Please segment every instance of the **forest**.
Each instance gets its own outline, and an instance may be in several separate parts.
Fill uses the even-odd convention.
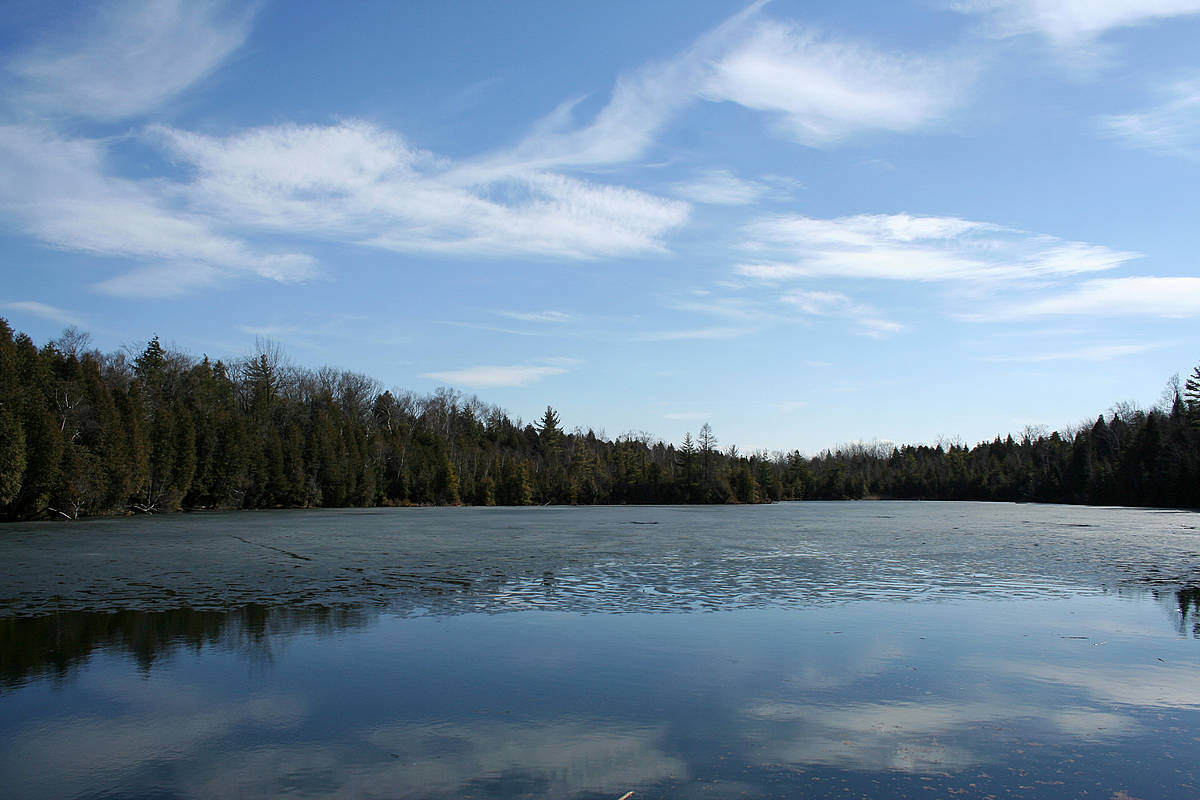
[[[291,365],[276,345],[261,343],[255,355],[228,364],[165,349],[156,335],[141,352],[105,354],[89,348],[90,336],[71,327],[41,348],[0,317],[0,519],[21,520],[184,510],[367,506],[695,503],[753,503],[786,500],[910,499],[1018,501],[1200,508],[1200,366],[1150,411],[1123,404],[1074,429],[1050,432],[1035,428],[968,447],[960,442],[930,445],[853,444],[809,457],[796,450],[742,453],[732,446],[722,449],[707,423],[677,446],[634,432],[613,438],[577,427],[568,432],[551,406],[536,423],[523,423],[497,407],[446,387],[428,395],[384,389],[369,376],[328,368],[312,370]]]

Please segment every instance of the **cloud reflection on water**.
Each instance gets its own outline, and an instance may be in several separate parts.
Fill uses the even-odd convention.
[[[1121,714],[1082,708],[1057,708],[1008,702],[955,702],[933,700],[925,702],[889,701],[844,704],[839,706],[764,702],[746,710],[754,757],[769,762],[809,766],[817,765],[865,771],[894,771],[921,773],[956,771],[996,761],[995,733],[1007,731],[1024,736],[1047,732],[1086,743],[1142,732],[1138,722]]]

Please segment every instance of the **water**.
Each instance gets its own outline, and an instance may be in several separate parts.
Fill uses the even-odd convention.
[[[1184,798],[1200,796],[1200,537],[1197,513],[982,504],[858,503],[729,508],[431,509],[230,514],[7,527],[0,532],[0,795],[7,797],[613,798],[850,797]]]

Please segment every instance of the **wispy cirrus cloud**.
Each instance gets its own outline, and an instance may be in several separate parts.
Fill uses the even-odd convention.
[[[905,326],[887,318],[884,312],[869,305],[858,303],[843,293],[832,291],[819,291],[795,290],[782,295],[780,299],[801,314],[814,317],[832,317],[848,322],[853,332],[874,338],[882,338],[905,331]]]
[[[565,102],[534,126],[530,133],[514,148],[501,150],[464,167],[468,171],[509,173],[513,171],[556,169],[567,167],[588,168],[628,162],[640,157],[655,143],[658,133],[683,110],[697,101],[697,91],[706,80],[712,64],[745,36],[747,28],[758,15],[766,0],[757,1],[702,36],[683,52],[668,60],[649,64],[619,78],[606,105],[590,123],[575,125],[574,111],[581,98]]]
[[[673,186],[676,194],[694,202],[713,205],[736,206],[753,204],[771,191],[771,187],[763,182],[747,180],[726,169],[709,169],[701,172],[690,180]]]
[[[584,258],[664,252],[663,234],[687,221],[688,205],[620,186],[604,185],[550,172],[463,172],[434,154],[411,147],[400,134],[359,120],[324,126],[284,125],[253,129],[229,137],[214,137],[163,127],[153,128],[153,135],[177,158],[194,169],[194,179],[176,189],[192,206],[232,224],[348,242],[395,251],[491,257],[530,256]]]
[[[950,746],[928,744],[949,733],[976,728],[983,724],[1000,725],[1017,718],[1033,718],[1053,731],[1086,741],[1102,741],[1140,731],[1138,723],[1130,715],[1087,709],[1048,709],[1037,705],[998,702],[986,699],[975,701],[927,701],[919,703],[847,703],[836,706],[770,701],[750,704],[744,713],[749,719],[772,723],[771,735],[759,734],[750,743],[756,757],[776,763],[832,766],[845,769],[915,773],[961,770],[986,761],[985,757],[965,744]],[[954,741],[968,742],[970,737],[954,737]],[[787,725],[796,726],[789,736]]]
[[[949,217],[927,217],[895,214],[891,215],[862,215],[825,219],[789,215],[764,218],[744,227],[746,251],[759,257],[736,266],[736,272],[744,277],[774,282],[814,277],[852,277],[913,281],[1042,279],[1111,270],[1140,255],[1136,253],[1116,251],[1104,246],[1027,233],[997,225]]]
[[[251,276],[281,281],[304,281],[321,273],[303,242],[326,242],[445,257],[588,259],[654,255],[668,252],[668,237],[690,220],[690,204],[633,188],[579,177],[567,172],[628,163],[644,154],[664,127],[686,106],[703,101],[730,101],[776,114],[798,130],[804,143],[828,143],[861,129],[907,130],[932,120],[943,106],[921,93],[937,68],[760,18],[763,2],[755,3],[703,36],[677,56],[620,77],[607,104],[591,122],[576,126],[570,101],[534,127],[518,145],[455,161],[411,145],[400,132],[354,119],[326,125],[275,124],[227,134],[203,134],[161,124],[145,128],[140,143],[157,148],[180,166],[184,175],[121,178],[109,156],[112,142],[68,136],[49,121],[68,114],[109,121],[148,113],[208,75],[244,43],[255,14],[218,3],[169,1],[149,7],[122,2],[101,7],[74,28],[14,57],[8,68],[22,104],[44,116],[38,125],[11,125],[0,131],[0,206],[28,233],[54,247],[136,262],[135,268],[94,284],[102,291],[116,295],[166,297]],[[701,176],[681,189],[703,203],[749,204],[775,188],[772,180],[748,181],[718,170]],[[806,88],[778,92],[769,87],[801,79]],[[892,80],[903,69],[910,74],[903,88]]]
[[[487,365],[470,367],[462,369],[424,373],[424,377],[430,378],[450,384],[472,387],[523,387],[547,377],[567,373],[568,369],[564,366],[544,365]]]
[[[316,274],[315,260],[300,252],[262,252],[239,237],[226,234],[208,216],[176,208],[168,188],[158,182],[140,182],[109,175],[105,145],[101,141],[66,138],[45,127],[14,125],[0,127],[0,209],[35,237],[55,248],[115,258],[134,259],[144,264],[132,272],[100,284],[101,288],[112,293],[147,296],[171,295],[233,275],[251,275],[284,282],[310,279]]]
[[[150,112],[215,69],[245,42],[254,14],[215,2],[168,2],[147,5],[121,2],[98,6],[69,31],[56,33],[9,61],[12,105],[43,116],[37,124],[12,124],[0,129],[0,207],[22,230],[56,248],[138,262],[134,269],[95,283],[102,292],[128,296],[171,296],[249,276],[288,281],[307,280],[319,273],[314,257],[294,250],[296,240],[315,239],[402,252],[493,258],[532,257],[580,259],[665,252],[664,235],[687,221],[689,205],[631,189],[513,165],[479,172],[409,146],[400,133],[354,121],[322,126],[277,125],[210,137],[162,125],[149,126],[141,141],[171,156],[188,173],[183,177],[121,178],[110,158],[112,141],[64,134],[56,121],[67,115],[108,121]],[[268,244],[285,238],[289,243],[278,253]]]
[[[739,338],[757,333],[758,328],[738,327],[706,327],[685,329],[638,332],[632,336],[635,341],[656,342]]]
[[[1121,277],[1089,280],[1073,288],[1025,300],[1020,300],[997,306],[978,314],[966,315],[968,319],[1004,320],[1046,316],[1081,315],[1109,317],[1114,316],[1146,316],[1166,318],[1200,317],[1200,277]]]
[[[16,56],[8,65],[14,79],[9,91],[19,99],[22,106],[57,116],[85,116],[103,120],[121,119],[149,111],[212,72],[245,42],[255,14],[255,6],[232,8],[225,2],[202,0],[162,0],[152,3],[129,1],[91,5],[72,28],[52,35],[30,50]]]
[[[999,37],[1033,33],[1041,34],[1059,45],[1074,46],[1098,37],[1113,29],[1139,25],[1161,20],[1200,13],[1200,0],[960,0],[948,4],[953,10],[984,16],[992,32]]]
[[[167,297],[236,277],[251,276],[289,282],[309,279],[317,273],[315,260],[303,253],[259,248],[202,213],[180,206],[169,181],[124,179],[115,173],[109,157],[113,140],[73,136],[58,129],[66,116],[112,121],[149,112],[209,74],[244,43],[254,17],[254,8],[230,8],[224,2],[167,0],[152,4],[125,2],[94,4],[62,30],[48,32],[38,44],[14,55],[5,66],[10,78],[6,96],[23,116],[40,120],[0,126],[0,212],[30,235],[55,248],[137,263],[133,270],[94,284],[99,290],[117,295]]]
[[[779,131],[803,145],[827,146],[856,133],[874,131],[906,132],[939,121],[959,100],[974,71],[969,61],[890,53],[862,44],[824,35],[804,27],[771,20],[759,21],[752,34],[715,62],[700,91],[705,98],[714,102],[729,102],[774,115]]]
[[[1200,77],[1174,82],[1159,88],[1156,93],[1160,100],[1157,104],[1140,112],[1099,117],[1099,124],[1106,133],[1132,146],[1160,154],[1200,159]]]
[[[1151,343],[1149,344],[1113,344],[1088,346],[1066,351],[1044,352],[1033,352],[985,357],[981,360],[989,362],[1012,362],[1027,363],[1031,362],[1076,361],[1103,362],[1139,354],[1159,348],[1161,344]]]
[[[460,166],[462,172],[484,175],[517,171],[598,167],[628,163],[643,156],[656,142],[659,133],[687,108],[699,102],[732,103],[771,114],[784,134],[805,145],[826,146],[863,131],[911,131],[939,121],[957,104],[975,72],[972,60],[891,53],[861,42],[762,17],[765,0],[759,0],[705,34],[673,58],[646,65],[619,78],[605,107],[589,122],[577,125],[574,114],[581,98],[566,101],[537,124],[519,144]],[[712,177],[704,184],[692,186],[697,201],[740,205],[750,187],[725,181],[722,187]]]
[[[0,303],[0,309],[19,312],[28,314],[57,323],[80,326],[84,325],[83,318],[74,312],[38,301],[15,301],[11,302]]]
[[[571,315],[561,311],[553,310],[548,310],[533,312],[524,312],[500,310],[492,313],[519,321],[534,322],[565,323],[572,319]]]
[[[706,292],[695,299],[670,302],[670,307],[675,310],[699,313],[721,318],[748,323],[760,323],[770,320],[771,314],[768,308],[757,298],[730,296],[715,296]]]

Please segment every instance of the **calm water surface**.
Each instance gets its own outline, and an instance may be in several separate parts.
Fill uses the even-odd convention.
[[[1016,505],[890,503],[806,504],[735,508],[434,509],[226,514],[5,527],[0,541],[0,796],[25,798],[106,797],[616,798],[631,790],[640,798],[846,797],[1200,798],[1200,516],[1195,513]]]

